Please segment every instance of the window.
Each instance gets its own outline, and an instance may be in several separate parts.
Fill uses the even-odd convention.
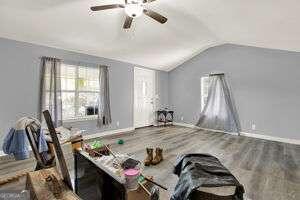
[[[201,111],[203,110],[205,105],[206,105],[208,96],[209,86],[210,80],[209,76],[203,76],[205,77],[201,77]]]
[[[98,109],[99,89],[99,69],[91,67],[62,64],[61,69],[61,79],[62,105],[63,103],[62,110],[63,120],[82,119],[92,117],[98,114]]]

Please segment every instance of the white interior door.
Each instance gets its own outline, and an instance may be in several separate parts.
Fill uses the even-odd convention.
[[[155,116],[155,101],[154,96],[155,98],[155,71],[146,69],[139,68],[135,68],[134,71],[134,125],[136,128],[141,127],[152,125],[154,124]]]

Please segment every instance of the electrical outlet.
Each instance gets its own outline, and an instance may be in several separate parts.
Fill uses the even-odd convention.
[[[181,121],[185,120],[184,119],[183,115],[182,117],[181,115]]]
[[[254,124],[252,124],[251,128],[253,129],[251,130],[256,130],[256,125]]]
[[[117,128],[118,127],[119,127],[120,124],[118,120],[116,123]]]

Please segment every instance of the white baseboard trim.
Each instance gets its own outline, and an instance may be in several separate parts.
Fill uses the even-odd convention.
[[[257,138],[262,139],[274,141],[286,143],[300,145],[300,140],[294,139],[292,139],[277,137],[267,135],[257,134],[253,133],[241,132],[241,135],[249,137]]]
[[[97,138],[102,137],[108,136],[115,135],[126,132],[132,131],[136,128],[132,127],[128,127],[128,128],[112,130],[102,132],[88,135],[84,135],[83,138],[88,140],[89,139]],[[5,154],[1,149],[0,153],[0,157],[7,156],[7,154]]]
[[[248,137],[250,137],[262,139],[273,141],[281,142],[286,143],[300,145],[300,140],[277,137],[266,135],[251,133],[244,132],[240,132],[240,135]],[[179,123],[175,122],[172,124],[176,125],[190,128],[194,128],[198,129],[211,131],[216,132],[226,133],[234,135],[239,135],[236,133],[231,133],[225,132],[218,130],[209,129],[203,128],[190,124],[184,123]]]
[[[102,137],[114,135],[118,135],[118,134],[131,131],[135,130],[135,128],[133,127],[129,127],[127,128],[122,129],[110,130],[106,131],[93,134],[88,135],[84,135],[83,138],[88,140],[89,139],[97,138]]]
[[[222,131],[220,130],[210,129],[199,127],[195,125],[184,123],[179,123],[175,122],[172,124],[185,127],[197,129],[201,130],[205,130],[215,132],[224,133],[234,135],[238,135],[238,133],[228,132]]]

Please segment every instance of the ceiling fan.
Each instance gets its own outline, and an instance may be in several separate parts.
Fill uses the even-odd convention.
[[[144,8],[145,3],[150,3],[156,0],[125,0],[125,4],[113,4],[107,5],[90,7],[92,11],[96,11],[112,9],[119,8],[124,8],[127,16],[126,17],[125,22],[123,26],[124,29],[129,29],[131,26],[133,19],[141,16],[143,13],[148,16],[160,23],[162,24],[166,23],[168,19],[160,14],[149,9]]]

